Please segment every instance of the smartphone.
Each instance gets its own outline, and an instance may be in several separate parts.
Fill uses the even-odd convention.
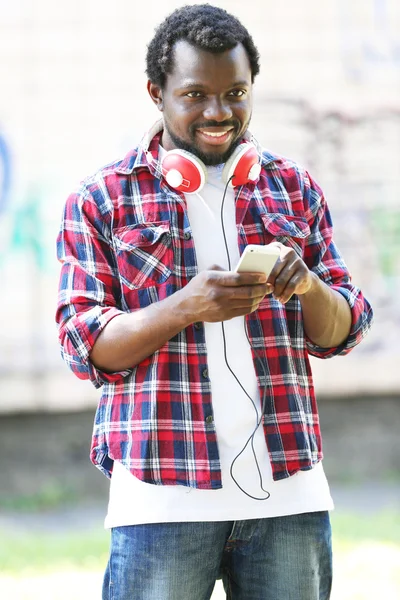
[[[245,249],[241,257],[235,270],[237,272],[257,272],[264,273],[268,277],[274,266],[280,254],[280,250],[279,247],[271,245],[259,245],[249,244]]]

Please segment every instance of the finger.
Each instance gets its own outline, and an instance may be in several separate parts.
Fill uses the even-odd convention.
[[[228,292],[222,292],[215,289],[209,294],[209,298],[218,310],[222,311],[224,315],[223,319],[227,319],[227,315],[238,314],[244,315],[254,311],[259,305],[265,297],[265,289],[259,289],[256,293],[254,290],[254,286],[250,286],[247,288],[233,288]],[[263,286],[258,286],[259,288],[263,288]]]
[[[243,273],[238,273],[231,271],[211,270],[208,272],[209,276],[209,281],[217,283],[217,284],[229,287],[233,287],[250,286],[260,284],[265,284],[267,279],[264,273],[255,273],[251,272]]]
[[[264,297],[260,298],[254,298],[252,302],[239,307],[234,307],[234,311],[238,310],[240,311],[242,315],[247,314],[249,314],[257,310],[258,310],[259,307],[264,298]]]
[[[288,283],[295,273],[299,267],[297,257],[289,262],[287,260],[277,265],[277,275],[268,278],[268,282],[271,282],[274,288],[274,293],[273,291],[275,297],[280,297],[283,293]]]
[[[230,311],[226,316],[225,314],[224,320],[229,320],[238,317],[244,316],[253,312],[257,310],[259,305],[260,304],[255,304],[255,305],[240,307],[236,307]]]
[[[267,294],[271,293],[271,286],[265,283],[263,284],[258,284],[252,285],[233,287],[232,288],[229,295],[229,300],[246,300],[253,301],[256,299],[262,300]]]
[[[287,265],[289,266],[295,263],[299,258],[293,249],[289,248],[278,242],[272,242],[269,246],[277,246],[280,250],[280,254],[275,264],[268,277],[267,281],[275,286],[275,281],[281,272]]]
[[[296,290],[303,280],[303,274],[297,271],[293,275],[289,280],[286,285],[283,291],[276,298],[283,304],[287,303],[296,291]]]

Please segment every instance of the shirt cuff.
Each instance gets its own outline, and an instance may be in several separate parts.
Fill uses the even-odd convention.
[[[339,346],[328,348],[324,348],[315,344],[305,335],[308,352],[315,357],[326,359],[336,356],[348,354],[367,334],[372,324],[373,314],[370,306],[361,293],[360,289],[350,284],[332,285],[331,288],[342,294],[350,306],[352,317],[351,328],[348,336]]]
[[[69,363],[71,368],[78,377],[84,379],[89,379],[97,389],[105,383],[113,383],[130,374],[132,370],[128,369],[109,373],[95,367],[91,361],[89,356],[100,333],[113,318],[125,313],[117,308],[96,306],[82,314],[73,316],[67,323],[65,327],[65,333],[72,348],[68,353],[70,357]],[[73,358],[71,361],[71,354]]]

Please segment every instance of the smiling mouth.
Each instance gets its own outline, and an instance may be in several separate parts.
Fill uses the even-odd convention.
[[[231,128],[227,130],[220,130],[198,129],[196,132],[199,137],[208,144],[216,146],[226,144],[232,137],[235,128]]]

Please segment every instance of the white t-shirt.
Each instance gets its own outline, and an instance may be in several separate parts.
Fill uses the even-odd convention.
[[[222,490],[201,490],[178,486],[159,486],[142,482],[131,474],[120,462],[115,461],[111,482],[108,512],[105,521],[105,527],[161,522],[206,521],[226,521],[279,516],[334,509],[328,484],[321,462],[310,471],[301,471],[286,479],[274,482],[263,431],[260,424],[254,436],[254,449],[262,476],[262,486],[271,496],[263,491],[250,441],[234,464],[233,475],[242,490],[235,483],[230,472],[232,463],[242,450],[252,434],[259,419],[261,407],[250,347],[245,333],[243,316],[224,322],[228,364],[256,406],[257,411],[228,368],[225,360],[222,323],[204,323],[207,349],[208,367],[211,384],[214,418],[222,471]],[[194,241],[199,272],[216,264],[228,270],[228,259],[224,241],[221,218],[221,205],[225,186],[221,179],[222,166],[208,168],[208,181],[199,194],[186,195],[187,208]],[[235,197],[233,189],[229,186],[224,203],[223,220],[232,270],[239,260],[235,219]]]

